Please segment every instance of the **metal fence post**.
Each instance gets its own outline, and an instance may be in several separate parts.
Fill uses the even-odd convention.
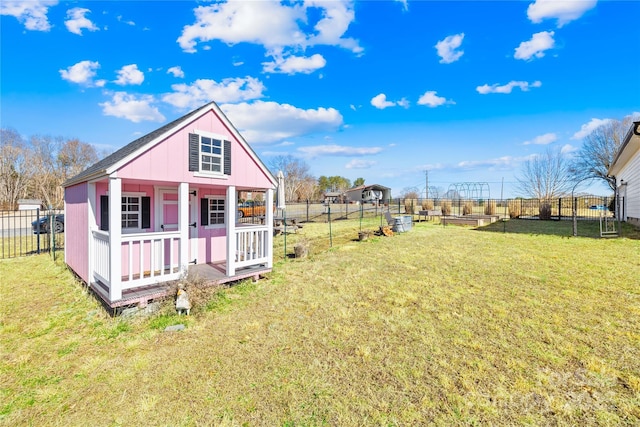
[[[561,220],[562,216],[562,198],[558,198],[558,208],[559,212],[558,215],[558,219]]]
[[[36,207],[36,226],[37,236],[36,240],[37,246],[37,254],[40,254],[40,209]]]

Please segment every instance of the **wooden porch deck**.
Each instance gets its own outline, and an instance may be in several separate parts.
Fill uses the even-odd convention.
[[[169,293],[170,282],[160,283],[123,290],[121,300],[109,301],[109,297],[108,286],[99,281],[91,283],[90,287],[94,292],[106,306],[112,309],[126,306],[137,305],[144,308],[149,302],[167,297]],[[198,277],[205,280],[206,286],[213,286],[236,281],[251,277],[258,281],[260,276],[268,273],[273,270],[263,265],[253,266],[237,269],[235,275],[230,277],[226,276],[226,262],[192,265],[188,267],[188,276]]]

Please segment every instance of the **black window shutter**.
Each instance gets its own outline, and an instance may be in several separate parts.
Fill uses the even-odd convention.
[[[189,136],[189,171],[199,171],[199,135],[190,133]]]
[[[108,199],[109,199],[107,195],[100,195],[100,230],[105,231],[109,231],[109,208]]]
[[[227,175],[231,175],[231,142],[226,140],[223,141],[224,147],[223,145],[224,163],[224,174]]]
[[[150,197],[141,197],[142,201],[141,205],[142,211],[142,223],[141,228],[143,229],[147,229],[151,228],[150,221]]]
[[[209,200],[206,198],[202,198],[201,201],[201,226],[205,226],[209,225]]]

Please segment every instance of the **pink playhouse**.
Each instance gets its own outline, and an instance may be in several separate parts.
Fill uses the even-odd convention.
[[[65,260],[69,267],[111,308],[137,304],[143,306],[149,301],[166,295],[168,282],[180,279],[188,273],[199,275],[212,283],[223,283],[249,277],[257,278],[272,269],[273,210],[268,208],[261,218],[237,218],[238,192],[251,193],[253,197],[263,197],[267,207],[272,206],[276,181],[274,177],[215,103],[212,102],[134,141],[65,182]]]

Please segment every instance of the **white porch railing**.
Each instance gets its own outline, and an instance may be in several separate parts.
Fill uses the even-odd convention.
[[[236,256],[234,261],[236,268],[239,268],[262,264],[269,261],[272,249],[268,242],[269,230],[267,226],[240,226],[235,230],[236,240]]]
[[[179,279],[181,273],[180,268],[180,232],[168,232],[141,233],[122,235],[121,244],[121,286],[122,290],[156,283]],[[93,270],[94,277],[110,287],[109,267],[110,263],[109,254],[109,233],[101,231],[93,231]]]
[[[180,232],[161,232],[128,234],[122,236],[122,289],[125,289],[178,279],[180,275],[179,255],[180,239]]]
[[[109,236],[108,232],[94,230],[92,232],[93,236],[92,249],[89,255],[93,257],[92,260],[93,274],[96,279],[107,285],[110,285],[110,277],[109,268],[110,264],[109,251]]]

